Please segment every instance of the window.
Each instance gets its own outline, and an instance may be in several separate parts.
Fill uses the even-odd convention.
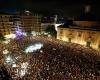
[[[93,37],[91,36],[87,37],[91,39]]]
[[[79,32],[78,37],[81,37],[81,34]]]
[[[82,32],[80,30],[78,33],[78,37],[81,37],[82,36]]]

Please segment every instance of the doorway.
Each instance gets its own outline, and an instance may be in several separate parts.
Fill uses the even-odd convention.
[[[86,45],[87,47],[91,47],[91,43],[93,43],[91,41],[87,41]]]
[[[69,38],[68,37],[68,42],[72,43],[71,42],[71,40],[73,39]]]

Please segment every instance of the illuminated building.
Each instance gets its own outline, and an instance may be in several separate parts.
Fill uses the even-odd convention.
[[[23,32],[27,32],[25,33],[34,31],[38,32],[41,32],[42,28],[41,30],[41,15],[37,14],[33,14],[29,11],[25,11],[25,13],[15,14],[0,14],[0,35],[1,33],[4,37],[4,35],[14,34],[17,32],[15,31],[21,30]]]
[[[22,26],[25,31],[25,32],[29,32],[33,31],[40,32],[41,30],[41,15],[37,14],[33,14],[29,11],[25,11],[25,14],[22,14],[21,17]]]
[[[23,30],[22,27],[21,21],[21,17],[18,15],[13,15],[13,22],[14,26],[16,29],[16,30],[20,29]]]
[[[15,28],[14,29],[13,25],[12,16],[14,15],[4,14],[0,14],[0,34],[5,35],[12,33],[12,32]]]
[[[96,18],[91,14],[89,8],[90,10],[90,6],[86,6],[85,10],[85,14],[84,14],[78,18],[72,21],[70,24],[68,23],[65,25],[59,26],[58,28],[57,35],[57,39],[63,40],[69,42],[76,43],[84,45],[88,47],[91,47],[95,49],[100,50],[100,23],[97,19],[96,21]]]

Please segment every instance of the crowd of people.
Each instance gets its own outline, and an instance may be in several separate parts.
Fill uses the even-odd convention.
[[[100,52],[97,51],[91,48],[86,47],[78,44],[73,43],[65,42],[51,38],[43,37],[33,37],[29,36],[31,37],[25,37],[21,39],[17,39],[13,40],[9,43],[6,46],[2,44],[2,49],[0,52],[1,58],[5,58],[5,54],[4,56],[2,52],[4,49],[8,49],[9,50],[9,54],[16,59],[16,64],[20,66],[18,66],[13,68],[12,65],[8,64],[5,64],[5,60],[2,61],[2,65],[3,64],[6,66],[7,70],[14,80],[99,80],[100,78]],[[37,50],[34,52],[28,53],[26,54],[24,50],[29,44],[32,44],[37,42],[39,42],[43,43],[43,47],[42,48]],[[18,70],[23,62],[28,62],[28,64],[29,64],[25,73],[21,78],[19,73],[19,75],[16,75],[16,70]],[[17,57],[19,57],[19,58],[15,58]]]

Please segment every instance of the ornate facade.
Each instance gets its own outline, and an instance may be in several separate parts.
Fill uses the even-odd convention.
[[[57,39],[63,40],[69,42],[76,43],[87,46],[87,47],[91,47],[100,51],[100,25],[99,21],[98,21],[94,19],[93,18],[93,17],[88,14],[86,14],[86,15],[79,18],[75,20],[73,20],[71,24],[66,23],[68,24],[67,25],[63,25],[58,27],[57,35]]]
[[[57,33],[57,39],[64,40],[64,41],[76,43],[84,45],[89,47],[93,47],[92,48],[100,50],[100,31],[87,30],[77,29],[71,28],[67,28],[59,27]]]

